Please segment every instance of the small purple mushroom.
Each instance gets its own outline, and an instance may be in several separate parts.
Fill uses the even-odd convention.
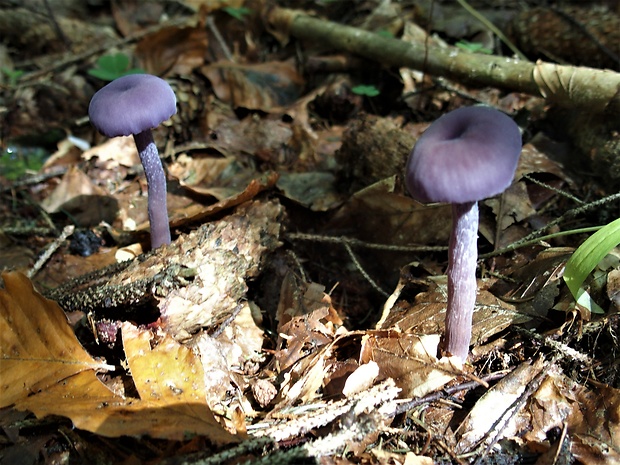
[[[146,176],[148,188],[148,213],[151,231],[151,247],[155,248],[170,243],[171,239],[167,210],[166,189],[166,178],[157,148],[154,142],[151,130],[176,113],[176,98],[173,90],[166,81],[156,76],[145,74],[133,74],[116,79],[98,91],[91,100],[89,108],[90,122],[105,136],[112,137],[133,135]]]
[[[440,117],[419,138],[409,157],[406,168],[406,186],[412,197],[421,202],[444,202],[452,204],[453,223],[449,246],[448,285],[448,301],[445,324],[444,353],[466,359],[469,351],[473,311],[475,305],[477,286],[476,279],[477,239],[479,215],[477,201],[500,194],[511,184],[517,165],[522,146],[519,128],[510,117],[492,108],[475,106],[457,109]]]

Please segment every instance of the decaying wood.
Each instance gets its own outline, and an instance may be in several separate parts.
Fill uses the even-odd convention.
[[[436,47],[423,42],[410,43],[321,19],[313,18],[294,10],[274,8],[266,12],[266,22],[282,36],[291,36],[323,46],[356,54],[389,66],[408,67],[434,75],[454,79],[466,84],[497,87],[543,97],[551,103],[570,108],[575,107],[586,108],[591,112],[602,112],[611,109],[614,115],[620,114],[620,73],[583,67],[565,66],[539,61],[535,63],[521,61],[511,58],[468,53],[456,47]]]
[[[245,279],[257,276],[265,256],[279,246],[281,205],[273,201],[252,201],[238,207],[234,213],[219,221],[206,224],[187,235],[183,235],[169,245],[140,256],[128,263],[121,263],[75,279],[47,293],[47,297],[57,301],[66,311],[77,310],[95,312],[99,318],[109,316],[111,311],[153,302],[160,308],[162,326],[175,338],[184,339],[199,328],[212,326],[222,322],[233,313],[247,290]]]

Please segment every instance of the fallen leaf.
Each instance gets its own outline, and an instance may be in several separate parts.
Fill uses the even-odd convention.
[[[188,383],[200,386],[203,378],[190,376],[193,369],[199,370],[199,365],[177,363],[173,368],[154,365],[151,370],[159,369],[156,379],[161,380],[160,397],[151,395],[159,392],[155,389],[149,391],[139,382],[143,395],[148,398],[142,400],[127,398],[113,392],[98,379],[95,370],[114,370],[111,366],[95,360],[83,349],[72,330],[63,311],[56,303],[41,296],[23,274],[16,272],[7,272],[2,275],[6,288],[0,291],[0,407],[14,406],[17,410],[29,410],[40,418],[50,415],[59,415],[71,419],[75,427],[110,437],[147,434],[157,438],[182,439],[189,433],[206,435],[213,443],[223,444],[240,440],[220,426],[204,401],[200,399],[199,390],[186,389]],[[143,380],[152,372],[140,367],[146,373],[137,375],[138,381]],[[168,356],[176,357],[171,350]],[[180,386],[183,393],[176,390]],[[145,341],[138,340],[135,345]]]
[[[459,439],[456,449],[459,454],[469,451],[481,441],[494,439],[496,429],[501,428],[501,438],[510,437],[520,430],[523,423],[522,417],[518,415],[519,408],[514,412],[515,402],[525,391],[528,385],[543,368],[542,359],[532,363],[523,363],[489,390],[480,398],[459,427],[457,432]]]
[[[397,386],[402,389],[402,395],[406,397],[421,397],[442,387],[462,372],[461,367],[455,366],[449,358],[436,359],[437,349],[440,340],[439,335],[417,335],[395,331],[370,331],[363,339],[360,358],[362,364],[373,361],[379,366],[379,379],[393,378]]]
[[[129,322],[124,322],[121,326],[123,341],[123,346],[136,388],[142,400],[153,401],[163,404],[187,402],[199,403],[205,403],[206,393],[204,382],[204,374],[200,360],[193,351],[177,342],[169,334],[157,335],[148,330],[139,329]]]
[[[385,328],[398,328],[404,332],[410,332],[418,334],[435,334],[443,332],[445,321],[445,313],[447,306],[447,279],[445,275],[427,278],[428,290],[417,294],[413,305],[408,308],[403,308],[399,305],[393,307],[380,327]],[[494,335],[502,331],[512,324],[519,324],[527,321],[531,318],[518,312],[514,306],[496,297],[487,290],[492,280],[478,280],[478,290],[472,324],[472,344],[478,345],[484,342]]]
[[[256,64],[239,64],[227,61],[220,61],[203,67],[201,71],[212,83],[215,94],[222,100],[229,103],[234,107],[240,107],[268,111],[291,104],[299,95],[303,82],[303,77],[299,75],[293,62],[267,62]]]
[[[0,407],[5,407],[57,384],[76,374],[88,370],[106,370],[112,368],[104,363],[94,360],[82,347],[72,330],[62,309],[54,302],[45,298],[35,291],[31,283],[26,276],[18,272],[6,272],[2,274],[6,289],[0,291],[0,383]]]

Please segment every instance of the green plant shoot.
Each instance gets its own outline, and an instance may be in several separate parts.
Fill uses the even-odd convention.
[[[375,97],[379,95],[380,91],[373,85],[358,85],[353,87],[352,87],[351,91],[355,94],[370,97]]]
[[[248,8],[244,7],[235,8],[231,7],[226,7],[222,9],[224,11],[231,16],[240,21],[243,21],[245,17],[246,16],[250,14],[252,10]]]
[[[454,44],[458,47],[469,52],[473,53],[490,54],[494,53],[489,49],[484,47],[481,43],[465,41],[466,40],[462,40]]]
[[[19,79],[25,72],[26,71],[20,70],[13,70],[7,67],[2,67],[0,70],[8,79],[9,83],[8,81],[9,86],[14,87],[17,83]]]
[[[104,55],[97,60],[95,67],[88,70],[88,74],[105,81],[112,81],[125,75],[132,74],[144,73],[145,71],[139,68],[135,68],[129,69],[129,57],[121,52],[116,54]]]
[[[612,249],[620,244],[620,218],[603,227],[586,240],[582,245],[577,248],[566,264],[563,276],[563,278],[575,299],[578,304],[583,306],[594,313],[604,313],[604,310],[599,307],[591,298],[589,294],[581,287],[585,280],[597,265]]]

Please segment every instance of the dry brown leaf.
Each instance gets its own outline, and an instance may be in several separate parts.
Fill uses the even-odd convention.
[[[80,157],[84,160],[91,160],[96,157],[96,165],[114,172],[118,171],[119,165],[129,168],[140,164],[139,155],[134,141],[133,136],[121,136],[108,139],[101,144],[91,148],[83,153]]]
[[[238,193],[238,189],[233,193],[229,193],[230,187],[222,194],[223,188],[217,185],[213,187],[217,180],[222,174],[233,162],[230,158],[226,158],[191,156],[184,154],[180,154],[173,163],[168,166],[169,173],[179,179],[179,183],[193,192],[204,195],[211,195],[220,200]]]
[[[450,206],[437,204],[425,206],[403,195],[397,188],[396,176],[392,176],[375,183],[357,192],[346,201],[327,226],[327,230],[348,230],[351,225],[355,225],[355,237],[365,241],[384,244],[401,245],[421,244],[428,245],[447,245],[450,232],[451,219]]]
[[[284,278],[281,290],[281,295],[276,317],[278,321],[278,350],[275,355],[280,370],[287,370],[301,359],[308,355],[308,351],[324,346],[333,341],[336,331],[334,320],[335,311],[331,305],[331,300],[324,292],[324,287],[315,283],[308,283],[302,284],[296,283],[290,274]]]
[[[51,194],[40,203],[48,213],[58,212],[61,207],[75,197],[82,196],[105,195],[104,191],[93,183],[91,179],[82,171],[77,166],[72,166],[63,177],[61,182]]]
[[[242,391],[247,387],[247,377],[254,375],[262,358],[261,352],[264,334],[255,321],[250,306],[247,302],[242,302],[240,311],[231,323],[226,325],[223,332],[215,337],[203,332],[196,335],[187,343],[198,355],[205,374],[204,383],[207,394],[207,403],[216,413],[222,411],[225,417],[232,417],[238,405],[239,396],[230,393]],[[239,425],[240,420],[235,423]]]
[[[211,82],[215,93],[219,99],[229,103],[234,107],[240,107],[268,112],[276,108],[281,108],[293,103],[299,95],[304,79],[299,75],[293,62],[267,62],[256,64],[239,64],[227,61],[223,61],[201,67],[201,71]]]
[[[451,359],[445,358],[438,360],[436,356],[439,339],[439,335],[432,335],[420,336],[392,331],[371,331],[363,339],[360,358],[360,363],[376,362],[379,368],[379,379],[393,378],[397,386],[402,389],[402,395],[406,397],[420,397],[441,387],[462,373],[461,367],[453,364]]]
[[[135,54],[143,68],[149,73],[159,75],[167,74],[180,76],[191,74],[194,69],[205,63],[205,57],[208,53],[208,36],[204,27],[192,27],[170,26],[147,36],[138,43],[135,50]]]
[[[294,201],[314,211],[326,211],[334,208],[342,202],[342,195],[339,191],[338,180],[334,174],[327,172],[315,172],[295,173],[281,173],[277,186],[285,197]]]
[[[547,146],[552,143],[543,136],[537,135],[532,143],[525,144],[520,155],[518,165],[516,170],[515,179],[519,179],[528,174],[541,173],[552,174],[571,186],[575,185],[574,181],[570,178],[562,164],[554,160],[548,153],[553,151]],[[541,150],[538,145],[542,146]]]
[[[0,380],[0,407],[8,406],[59,383],[66,383],[68,378],[87,370],[105,370],[111,367],[95,360],[83,349],[72,330],[62,309],[54,302],[43,297],[35,291],[30,281],[20,272],[7,272],[2,274],[6,289],[0,290]]]
[[[172,216],[170,224],[171,228],[178,228],[190,223],[196,223],[200,222],[209,216],[217,213],[221,211],[241,204],[253,198],[263,191],[275,185],[278,177],[277,173],[270,172],[257,179],[253,179],[242,192],[238,194],[206,207],[202,205],[194,204],[182,210],[177,210]],[[148,223],[145,223],[137,229],[144,230],[148,229]]]
[[[404,309],[398,306],[392,308],[382,327],[386,329],[396,327],[405,332],[412,332],[418,334],[433,334],[442,333],[444,329],[445,313],[447,305],[447,281],[445,275],[426,279],[429,289],[416,295],[414,304],[410,308]],[[514,306],[497,298],[490,292],[486,290],[491,281],[487,280],[478,280],[478,290],[472,328],[472,344],[480,344],[512,324],[516,324],[528,321],[529,317],[518,313]]]
[[[203,365],[203,359],[190,348],[177,342],[168,334],[155,334],[148,330],[139,329],[130,323],[126,322],[122,324],[123,346],[136,388],[142,400],[148,404],[154,404],[159,408],[166,406],[170,407],[171,420],[177,420],[180,426],[184,420],[195,421],[214,431],[224,430],[216,420],[211,410],[209,400],[214,404],[222,399],[212,399],[212,391],[220,387],[224,393],[231,384],[230,374],[226,379],[210,379],[212,374],[211,367]],[[215,381],[214,386],[207,386],[206,381]],[[209,375],[205,376],[205,368],[209,368]],[[216,356],[220,354],[214,351]]]
[[[620,390],[603,384],[592,381],[592,389],[576,388],[573,382],[564,377],[566,385],[569,389],[566,393],[567,397],[576,392],[576,402],[574,406],[576,410],[581,410],[580,414],[575,415],[569,424],[571,428],[580,439],[581,443],[579,455],[584,458],[584,463],[596,463],[588,459],[597,456],[599,452],[604,452],[603,457],[608,456],[611,460],[605,463],[615,463],[612,458],[620,458]]]
[[[71,378],[68,383],[58,384],[15,405],[17,409],[31,411],[39,417],[50,415],[60,415],[70,418],[76,427],[88,431],[108,437],[147,435],[158,438],[182,440],[188,434],[202,434],[215,443],[220,444],[235,442],[241,439],[225,431],[213,417],[212,413],[204,403],[180,402],[173,403],[125,398],[114,394],[98,380],[93,372],[83,372]]]

